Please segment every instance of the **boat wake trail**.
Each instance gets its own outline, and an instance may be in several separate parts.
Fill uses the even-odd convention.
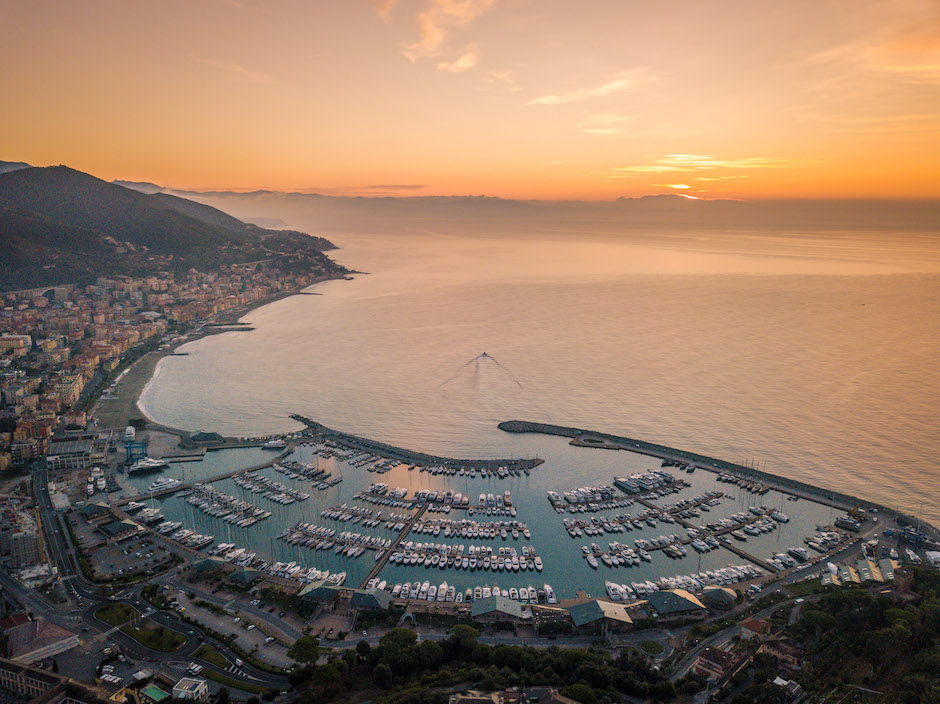
[[[488,363],[493,363],[508,375],[511,381],[517,385],[520,389],[523,388],[522,384],[501,364],[492,356],[485,352],[473,358],[458,368],[454,375],[447,379],[440,385],[442,388],[459,377],[462,371],[471,365],[476,365],[475,372],[479,372],[481,366]]]

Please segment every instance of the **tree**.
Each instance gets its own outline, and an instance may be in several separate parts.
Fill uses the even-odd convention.
[[[324,687],[328,687],[339,680],[340,676],[339,670],[330,662],[319,667],[315,670],[313,679],[316,684]]]
[[[392,671],[390,667],[384,663],[380,663],[373,669],[373,680],[377,686],[384,689],[389,685],[392,679]]]
[[[371,653],[371,647],[369,643],[364,640],[360,640],[357,644],[356,648],[356,652],[359,658],[360,662],[364,662],[368,660]]]
[[[435,669],[441,661],[443,657],[443,650],[436,642],[429,640],[425,640],[415,647],[415,663],[418,669]]]
[[[395,649],[405,649],[414,645],[417,641],[417,634],[411,630],[399,627],[391,630],[381,637],[380,643],[384,648]]]
[[[216,697],[217,704],[229,704],[230,698],[230,693],[227,687],[223,686],[218,690]]]
[[[480,632],[474,628],[470,626],[462,624],[458,624],[452,628],[452,640],[460,645],[465,651],[472,652],[477,643]]]
[[[303,636],[296,640],[287,653],[288,657],[297,662],[309,664],[315,663],[319,657],[319,642],[317,638],[313,636]]]

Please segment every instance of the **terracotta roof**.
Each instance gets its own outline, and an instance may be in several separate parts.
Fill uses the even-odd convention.
[[[755,633],[763,635],[771,632],[772,628],[770,623],[761,619],[747,619],[741,623],[742,628],[745,628]]]
[[[7,633],[9,639],[8,648],[10,657],[14,659],[61,641],[72,638],[76,635],[56,625],[40,619],[35,621],[31,621],[11,629]]]

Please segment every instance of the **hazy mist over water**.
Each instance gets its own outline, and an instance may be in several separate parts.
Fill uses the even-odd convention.
[[[936,363],[940,334],[940,249],[933,233],[753,231],[711,228],[624,235],[611,223],[487,222],[464,220],[381,224],[359,232],[321,232],[314,218],[292,213],[283,217],[290,225],[330,237],[341,249],[330,254],[347,267],[368,273],[314,287],[314,296],[294,296],[248,314],[252,333],[225,333],[185,346],[186,356],[164,358],[141,401],[147,415],[167,425],[241,435],[297,429],[287,415],[298,411],[335,428],[425,451],[458,456],[501,456],[533,453],[531,439],[502,433],[495,424],[513,418],[572,425],[634,436],[732,460],[758,462],[767,470],[898,506],[940,523],[940,437],[935,420],[940,403],[940,369]],[[278,216],[274,206],[256,215]]]

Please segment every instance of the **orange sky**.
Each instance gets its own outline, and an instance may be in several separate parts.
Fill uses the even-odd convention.
[[[106,179],[144,180],[180,188],[269,188],[343,194],[484,194],[511,197],[603,199],[673,191],[705,197],[940,197],[940,4],[935,0],[796,0],[772,3],[749,0],[586,0],[92,0],[35,0],[0,4],[0,159],[43,165],[64,163]]]

